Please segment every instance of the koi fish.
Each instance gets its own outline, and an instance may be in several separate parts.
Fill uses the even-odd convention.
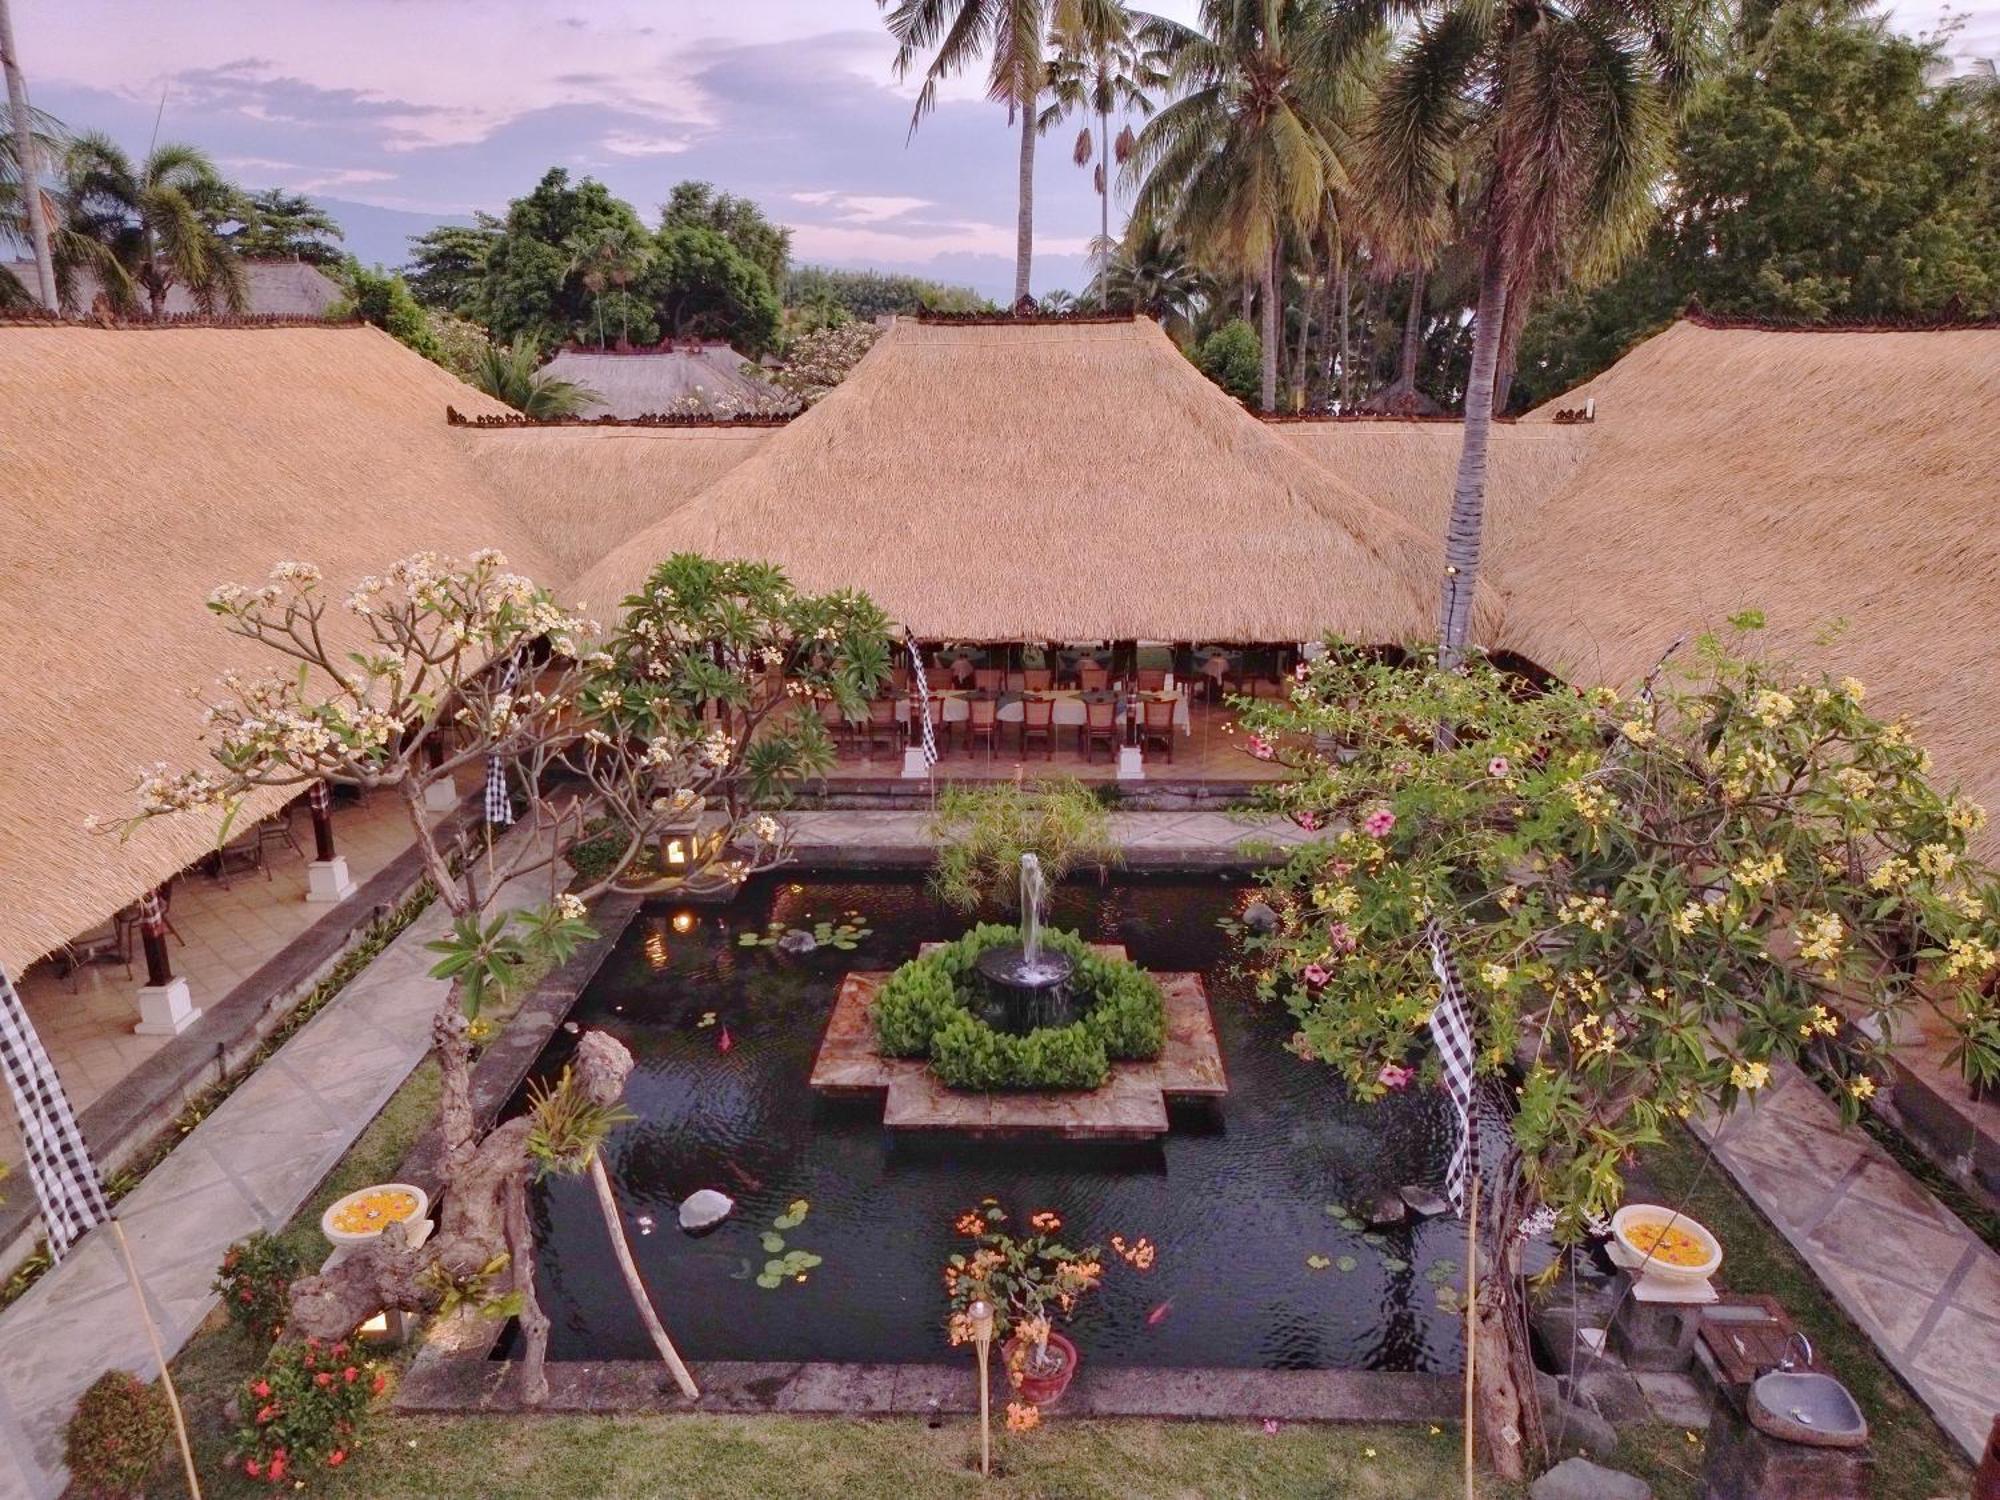
[[[734,1043],[728,1028],[724,1025],[719,1030],[717,1038],[717,1049],[719,1053],[726,1054],[733,1049]]]
[[[725,1161],[725,1170],[741,1185],[748,1191],[758,1191],[763,1185],[761,1180],[749,1173],[733,1161]]]
[[[1148,1326],[1156,1326],[1166,1318],[1173,1305],[1174,1299],[1170,1298],[1152,1308],[1148,1313],[1145,1321]]]

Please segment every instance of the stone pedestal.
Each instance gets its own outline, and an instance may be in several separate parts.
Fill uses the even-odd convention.
[[[457,808],[459,800],[455,785],[446,777],[427,784],[424,792],[423,803],[426,810],[435,813],[449,813]]]
[[[358,888],[351,876],[344,856],[336,856],[329,860],[317,860],[307,863],[307,899],[309,903],[332,904],[342,901],[355,894]]]
[[[1119,747],[1119,756],[1116,776],[1118,780],[1136,780],[1145,778],[1143,755],[1140,747],[1127,745]]]
[[[1609,1345],[1630,1370],[1642,1372],[1675,1372],[1687,1370],[1692,1363],[1703,1307],[1714,1298],[1712,1290],[1695,1302],[1665,1301],[1654,1296],[1622,1295],[1609,1329]]]
[[[1841,1449],[1808,1446],[1776,1440],[1752,1428],[1731,1401],[1719,1403],[1707,1431],[1707,1453],[1702,1500],[1864,1500],[1873,1493],[1875,1459],[1872,1447]]]
[[[141,1018],[134,1028],[136,1034],[169,1036],[179,1034],[198,1019],[202,1012],[193,1005],[188,984],[184,978],[174,977],[166,985],[141,987],[136,993]]]
[[[905,748],[901,776],[905,779],[922,779],[928,777],[931,768],[925,757],[921,745],[915,745]]]

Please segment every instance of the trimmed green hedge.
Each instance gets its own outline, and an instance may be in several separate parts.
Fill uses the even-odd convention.
[[[1133,963],[1100,956],[1072,932],[1044,931],[1043,945],[1076,961],[1076,988],[1088,1007],[1080,1019],[1063,1027],[1042,1027],[1021,1037],[995,1030],[974,1012],[977,958],[989,948],[1021,941],[1017,927],[982,923],[956,941],[900,967],[884,983],[871,1008],[878,1048],[886,1056],[928,1058],[937,1077],[949,1087],[973,1090],[1097,1088],[1107,1081],[1111,1061],[1156,1059],[1166,1040],[1164,997],[1153,979]]]

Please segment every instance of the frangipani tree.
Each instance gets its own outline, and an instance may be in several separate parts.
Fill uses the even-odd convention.
[[[1521,1175],[1481,1211],[1482,1264],[1477,1323],[1484,1351],[1478,1363],[1480,1423],[1497,1469],[1517,1475],[1541,1444],[1513,1257],[1531,1216],[1569,1245],[1621,1202],[1624,1162],[1678,1120],[1755,1095],[1777,1059],[1804,1059],[1829,1082],[1851,1122],[1878,1086],[1878,1060],[1897,1020],[1921,1002],[1957,1029],[1968,1074],[1993,1077],[2000,906],[1993,869],[1967,851],[1985,812],[1938,787],[1908,726],[1872,716],[1859,681],[1804,674],[1705,636],[1684,672],[1658,674],[1640,695],[1536,688],[1476,658],[1454,674],[1425,657],[1401,664],[1339,645],[1303,672],[1288,701],[1244,705],[1252,751],[1297,768],[1270,800],[1323,834],[1264,882],[1277,930],[1242,940],[1261,967],[1261,987],[1296,1013],[1295,1051],[1337,1068],[1354,1094],[1375,1098],[1439,1074],[1426,1023],[1438,995],[1425,924],[1440,922],[1464,980],[1481,1071],[1512,1101]]]
[[[781,796],[787,781],[823,769],[832,749],[815,713],[775,714],[792,696],[765,685],[788,681],[800,695],[829,695],[853,711],[888,669],[885,619],[862,595],[800,596],[775,567],[682,556],[664,562],[626,604],[625,623],[598,645],[602,631],[486,549],[466,561],[420,552],[339,594],[311,563],[281,562],[262,586],[222,585],[208,602],[227,630],[272,654],[270,671],[228,674],[207,713],[210,764],[176,771],[160,765],[139,787],[141,810],[124,828],[158,817],[224,807],[223,837],[241,800],[257,788],[333,784],[389,791],[401,799],[430,883],[453,922],[432,974],[451,982],[434,1020],[446,1189],[439,1232],[419,1252],[406,1249],[399,1231],[293,1290],[291,1332],[338,1340],[380,1308],[422,1309],[473,1295],[519,1309],[527,1341],[523,1389],[539,1400],[548,1323],[535,1303],[525,1192],[530,1173],[554,1157],[591,1159],[595,1144],[550,1146],[580,1112],[601,1122],[616,1105],[630,1060],[614,1042],[580,1053],[575,1077],[531,1112],[478,1138],[470,1097],[471,1062],[484,1004],[524,961],[564,958],[590,936],[588,900],[609,889],[702,891],[733,885],[789,857],[783,823],[753,805]],[[522,833],[472,849],[428,812],[430,787],[498,756],[526,804]],[[565,892],[556,887],[563,852],[594,813],[608,819],[617,850],[598,876]],[[548,900],[523,908],[504,892],[522,877],[547,877]]]

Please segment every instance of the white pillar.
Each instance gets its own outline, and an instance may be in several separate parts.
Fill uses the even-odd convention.
[[[176,975],[163,985],[148,985],[140,988],[136,993],[141,1018],[134,1028],[136,1035],[178,1035],[199,1018],[202,1012],[194,1006],[187,981]]]
[[[358,886],[351,876],[345,857],[337,854],[333,859],[310,861],[307,866],[308,887],[306,899],[309,903],[334,904],[345,900],[356,893]]]
[[[1128,744],[1119,746],[1119,757],[1116,779],[1121,780],[1145,779],[1145,774],[1142,749],[1138,746]]]

